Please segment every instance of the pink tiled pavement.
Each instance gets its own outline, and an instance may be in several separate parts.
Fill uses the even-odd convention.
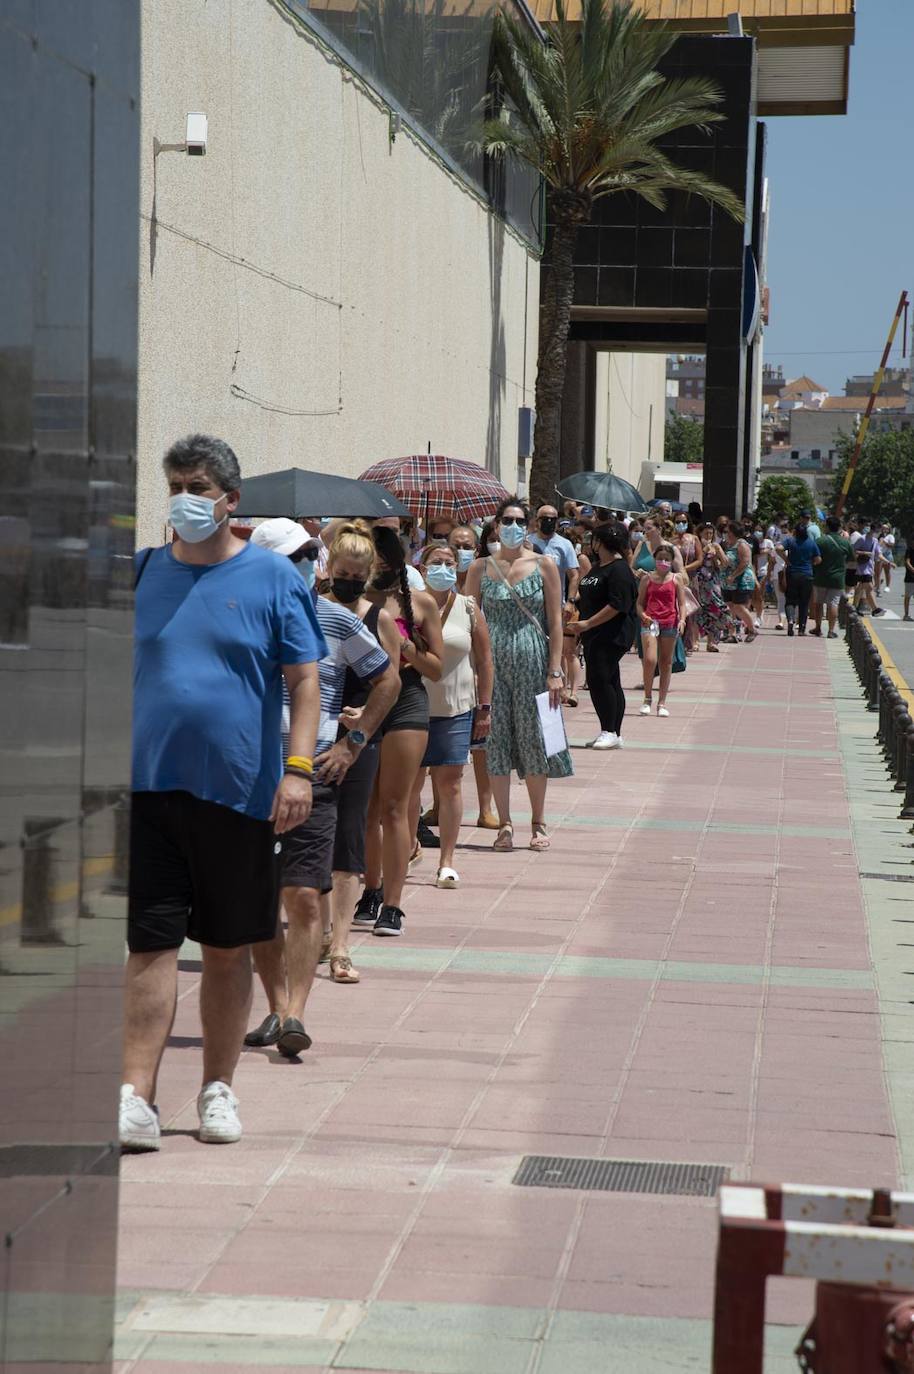
[[[227,1294],[495,1304],[706,1318],[711,1310],[716,1219],[713,1201],[520,1189],[510,1182],[523,1153],[718,1162],[742,1177],[849,1185],[894,1183],[897,1164],[892,1118],[883,1088],[877,997],[864,986],[841,986],[841,975],[871,968],[822,644],[765,634],[753,644],[695,656],[673,686],[670,719],[627,717],[625,751],[601,755],[575,749],[576,777],[549,786],[549,811],[556,823],[549,853],[493,854],[491,834],[463,828],[458,893],[435,890],[433,853],[413,872],[406,894],[406,936],[397,943],[359,937],[353,955],[383,953],[389,967],[364,966],[359,987],[336,987],[321,973],[306,1017],[315,1048],[291,1065],[272,1052],[246,1052],[236,1077],[246,1135],[235,1147],[203,1147],[192,1137],[200,1061],[196,966],[182,972],[178,1017],[162,1073],[160,1106],[169,1129],[160,1154],[123,1161],[120,1276],[123,1287]],[[574,739],[594,735],[596,722],[584,693],[566,721]],[[823,911],[820,876],[826,868],[841,875],[841,909]],[[809,1299],[780,1287],[774,1313],[799,1318]],[[624,664],[630,707],[638,701],[638,663]],[[768,970],[799,969],[789,987],[768,979]],[[825,828],[834,835],[781,833],[781,826]],[[790,748],[823,750],[822,760],[790,754]],[[438,972],[417,966],[418,956],[436,956]],[[585,962],[560,968],[551,962],[566,955]],[[663,741],[677,746],[668,751],[635,747]],[[829,773],[828,789],[816,784],[816,768]],[[645,962],[615,969],[606,960]]]

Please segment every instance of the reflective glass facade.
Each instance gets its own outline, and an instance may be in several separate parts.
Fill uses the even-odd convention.
[[[490,106],[490,46],[496,5],[484,0],[309,0],[284,0],[290,10],[310,21],[314,19],[341,56],[408,116],[432,147],[531,243],[540,243],[542,216],[539,177],[517,164],[494,163],[470,145]],[[527,13],[517,6],[519,17]]]
[[[5,0],[0,13],[0,142],[0,402],[0,1220],[5,1238],[0,1275],[0,1370],[107,1370],[111,1357],[117,1205],[116,1104],[119,1068],[129,774],[136,369],[139,23],[138,0],[92,0],[69,6],[46,0]]]

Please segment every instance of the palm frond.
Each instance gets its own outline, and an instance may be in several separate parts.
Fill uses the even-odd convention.
[[[580,24],[569,21],[564,0],[556,0],[556,18],[546,25],[546,44],[510,12],[500,11],[495,22],[492,60],[505,100],[498,118],[485,122],[477,144],[495,156],[517,158],[538,170],[552,190],[591,199],[629,190],[661,209],[670,190],[699,195],[741,220],[745,209],[736,193],[695,171],[676,164],[656,145],[670,134],[684,128],[706,129],[725,118],[722,92],[713,81],[700,77],[666,78],[657,68],[678,36],[668,26],[647,20],[636,0],[581,0]]]

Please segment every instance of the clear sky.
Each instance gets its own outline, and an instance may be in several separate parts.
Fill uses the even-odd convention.
[[[914,286],[914,84],[911,79],[914,56],[914,0],[858,0],[857,39],[851,53],[849,114],[845,117],[774,118],[767,120],[769,137],[767,166],[771,196],[768,274],[773,320],[765,335],[765,361],[783,364],[786,377],[808,374],[834,394],[842,392],[846,376],[876,369],[901,290]],[[890,362],[901,363],[897,342]]]

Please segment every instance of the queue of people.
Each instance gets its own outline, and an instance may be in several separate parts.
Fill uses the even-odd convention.
[[[436,887],[460,888],[456,854],[464,806],[464,773],[472,758],[480,829],[494,831],[495,853],[517,847],[510,792],[512,774],[524,781],[530,804],[529,851],[549,849],[548,783],[574,773],[565,735],[543,724],[563,704],[573,709],[584,674],[601,729],[587,747],[601,751],[622,749],[626,701],[621,668],[633,647],[640,654],[645,714],[667,716],[673,676],[697,650],[756,640],[768,595],[789,636],[806,634],[811,605],[815,634],[833,634],[841,595],[876,606],[873,587],[886,533],[829,516],[824,534],[807,516],[763,530],[755,520],[706,522],[699,509],[676,514],[662,506],[642,520],[572,503],[530,511],[516,496],[505,500],[480,529],[443,516],[430,521],[427,534],[396,519],[266,519],[243,537],[230,523],[242,488],[238,460],[226,442],[199,433],[173,444],[163,460],[173,541],[137,554],[133,792],[120,1141],[128,1150],[157,1150],[161,1134],[156,1104],[158,1071],[176,1012],[178,951],[187,938],[201,945],[202,1084],[197,1101],[202,1142],[232,1143],[243,1133],[232,1078],[243,1046],[269,1047],[294,1060],[311,1046],[306,1009],[321,963],[335,985],[358,984],[350,943],[353,928],[388,939],[404,932],[403,892],[409,870],[437,847]],[[250,1026],[254,969],[266,996],[267,1016]],[[431,786],[431,807],[423,814],[423,791]]]

